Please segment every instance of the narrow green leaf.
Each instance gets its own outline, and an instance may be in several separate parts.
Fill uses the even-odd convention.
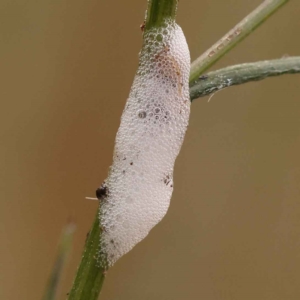
[[[63,271],[65,267],[69,253],[71,249],[73,237],[75,229],[75,223],[68,223],[65,227],[62,232],[58,247],[58,253],[49,279],[43,300],[54,300],[57,294],[58,288],[61,281]]]

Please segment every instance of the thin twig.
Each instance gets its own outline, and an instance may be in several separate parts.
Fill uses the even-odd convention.
[[[190,86],[193,85],[195,80],[223,56],[231,49],[247,36],[270,16],[280,7],[284,4],[288,2],[288,0],[266,0],[232,29],[210,48],[206,51],[192,63],[191,67],[190,80]]]
[[[263,61],[251,63],[246,63],[232,66],[210,72],[200,77],[190,89],[190,95],[191,101],[198,98],[214,93],[220,90],[231,86],[264,79],[268,77],[287,74],[300,73],[300,57],[289,57],[273,60]]]

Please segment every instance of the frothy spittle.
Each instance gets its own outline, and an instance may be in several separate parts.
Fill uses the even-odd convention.
[[[163,27],[149,30],[144,33],[144,41],[140,56],[139,66],[121,119],[121,123],[116,137],[113,161],[108,177],[98,190],[100,202],[100,224],[102,231],[100,242],[101,250],[100,254],[107,262],[107,266],[111,266],[123,255],[129,251],[139,242],[146,237],[149,232],[164,216],[168,209],[173,189],[173,169],[176,158],[180,150],[187,127],[190,110],[189,87],[188,81],[190,69],[190,57],[188,47],[182,30],[175,22],[171,21]]]

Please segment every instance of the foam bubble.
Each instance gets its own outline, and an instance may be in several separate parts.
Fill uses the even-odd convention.
[[[101,248],[100,255],[107,259],[108,266],[112,265],[123,255],[129,251],[139,242],[146,237],[149,232],[164,216],[168,209],[173,189],[173,169],[176,158],[180,150],[185,132],[187,128],[190,110],[189,87],[190,58],[187,44],[181,28],[174,22],[168,22],[163,28],[150,30],[144,34],[144,42],[140,55],[139,66],[121,119],[121,123],[116,137],[113,163],[105,183],[105,189],[106,195],[100,199],[100,224],[103,229],[100,242]]]

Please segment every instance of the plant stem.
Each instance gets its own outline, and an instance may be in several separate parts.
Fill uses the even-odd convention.
[[[97,300],[101,290],[105,277],[106,270],[99,266],[107,264],[98,260],[98,255],[100,251],[100,247],[99,243],[100,239],[101,231],[99,223],[99,210],[96,215],[95,220],[88,238],[85,245],[83,254],[72,288],[67,300]],[[175,20],[177,4],[179,0],[148,0],[148,4],[147,15],[145,23],[145,30],[148,30],[154,27],[159,27],[163,25],[166,20],[170,19]]]
[[[148,0],[147,17],[146,15],[145,26],[145,30],[147,30],[154,27],[161,27],[167,19],[171,19],[175,20],[177,7],[178,0]]]
[[[99,245],[101,230],[99,224],[99,210],[96,215],[94,223],[85,245],[83,254],[68,300],[97,300],[101,290],[105,276],[105,272],[104,268],[100,267],[101,263],[98,259]],[[277,9],[289,0],[267,0],[227,34],[218,42],[195,61],[192,65],[190,82],[194,83],[200,75],[240,41],[244,38],[261,23]],[[148,8],[145,23],[145,31],[155,27],[161,27],[167,19],[175,20],[176,11],[178,0],[148,0]],[[197,81],[197,86],[203,84]]]
[[[98,210],[90,233],[85,244],[84,251],[71,291],[67,300],[94,300],[98,299],[105,277],[105,269],[100,266],[107,264],[99,261],[98,260],[100,250],[100,244],[99,246],[101,231],[99,221],[99,212]],[[162,26],[167,19],[175,20],[177,4],[179,0],[149,0],[148,3],[147,16],[145,22],[145,30],[149,30],[150,28]]]
[[[264,79],[268,77],[286,74],[300,73],[300,57],[289,57],[280,59],[241,64],[228,67],[207,73],[207,74],[200,77],[190,89],[190,95],[191,101],[197,98],[205,96],[230,86],[246,83],[252,81],[256,81]]]
[[[260,5],[239,23],[210,48],[194,61],[191,66],[190,81],[190,85],[192,86],[199,76],[205,71],[209,68],[215,63],[231,49],[235,46],[267,19],[279,8],[284,4],[288,2],[288,0],[266,0]]]
[[[103,284],[105,277],[105,270],[100,266],[98,258],[99,250],[99,243],[101,231],[99,224],[98,212],[97,212],[94,223],[86,241],[83,255],[70,293],[67,300],[97,300]]]
[[[68,300],[94,300],[98,299],[105,277],[106,270],[100,266],[107,264],[99,261],[98,260],[100,250],[100,244],[99,246],[101,231],[99,221],[99,212],[98,210],[90,233],[85,244],[84,251],[72,288],[68,298]],[[162,26],[167,19],[175,20],[177,4],[179,0],[149,0],[148,3],[147,16],[145,22],[145,30],[149,30],[150,28]]]
[[[61,280],[61,276],[67,261],[68,255],[71,249],[74,232],[76,227],[74,223],[70,223],[65,226],[62,232],[58,248],[58,252],[47,286],[45,294],[43,298],[45,300],[54,300],[56,296],[59,284]]]

